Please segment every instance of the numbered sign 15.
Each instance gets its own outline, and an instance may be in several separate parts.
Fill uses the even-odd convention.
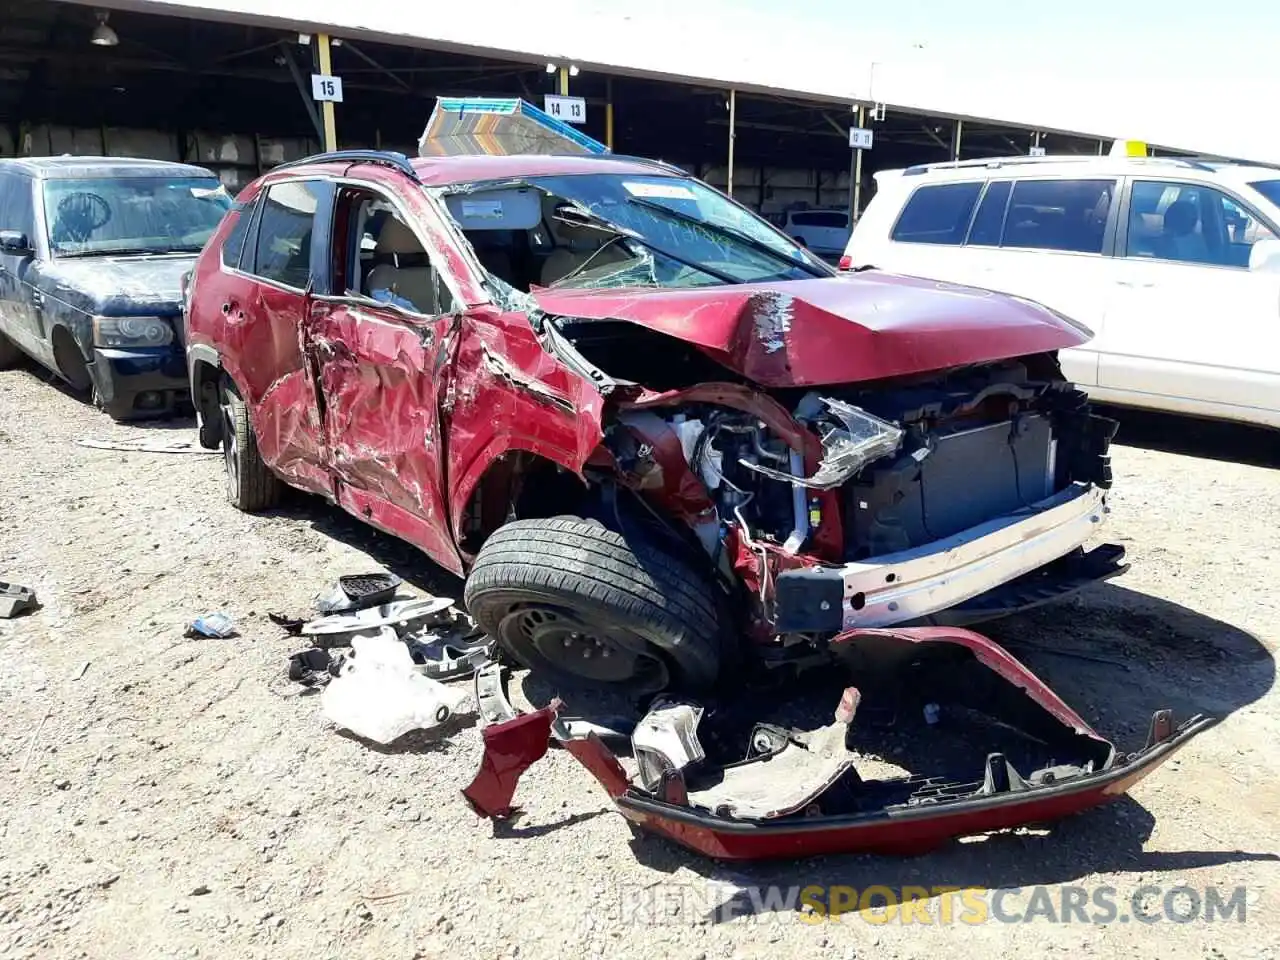
[[[341,103],[343,99],[342,78],[335,76],[313,74],[311,78],[313,99],[320,102],[334,102]]]

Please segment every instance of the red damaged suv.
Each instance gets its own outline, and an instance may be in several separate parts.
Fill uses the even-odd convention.
[[[844,277],[724,194],[663,163],[612,156],[463,156],[417,159],[381,152],[348,150],[278,167],[245,189],[198,261],[186,292],[187,355],[203,445],[224,450],[230,501],[248,512],[272,506],[282,483],[324,496],[467,578],[464,601],[475,618],[519,662],[550,675],[633,690],[705,687],[746,655],[768,664],[820,653],[831,638],[855,628],[974,622],[1045,601],[1124,570],[1120,547],[1083,548],[1105,518],[1113,421],[1098,417],[1060,371],[1055,352],[1089,340],[1087,329],[1036,303],[991,292],[868,271]]]

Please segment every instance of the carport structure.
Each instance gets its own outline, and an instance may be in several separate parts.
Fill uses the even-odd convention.
[[[404,36],[397,43],[368,32],[329,38],[299,4],[283,19],[276,4],[269,15],[123,0],[115,10],[59,0],[11,0],[0,28],[0,154],[93,153],[163,157],[210,165],[234,189],[269,167],[319,150],[326,139],[326,106],[312,100],[311,75],[330,72],[342,79],[343,101],[331,107],[337,147],[384,147],[411,153],[437,95],[520,97],[541,106],[544,96],[565,90],[586,100],[585,132],[624,153],[657,157],[683,166],[767,215],[798,207],[844,207],[855,200],[865,205],[875,170],[915,163],[1025,153],[1035,146],[1057,153],[1096,153],[1105,148],[1106,140],[1062,131],[1036,131],[963,116],[931,116],[866,100],[817,98],[752,86],[742,88],[587,64],[522,52],[463,49],[459,44]],[[873,150],[851,151],[848,131],[859,119],[876,134]]]

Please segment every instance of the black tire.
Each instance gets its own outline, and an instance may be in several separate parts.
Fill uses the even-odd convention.
[[[6,336],[0,332],[0,369],[9,369],[19,364],[22,354],[18,347]]]
[[[53,331],[52,342],[55,364],[59,374],[75,393],[82,395],[91,395],[93,386],[93,381],[88,368],[88,363],[79,345],[69,331],[63,327],[58,327]]]
[[[229,502],[242,511],[252,513],[273,507],[279,502],[282,488],[281,483],[262,460],[246,406],[233,384],[225,379],[220,389],[220,408],[223,421],[222,444]]]
[[[467,608],[480,626],[516,661],[551,680],[568,684],[589,685],[637,695],[666,689],[699,690],[713,686],[720,670],[724,633],[713,583],[689,561],[634,534],[627,538],[595,521],[574,517],[512,521],[492,534],[479,551],[463,593]]]

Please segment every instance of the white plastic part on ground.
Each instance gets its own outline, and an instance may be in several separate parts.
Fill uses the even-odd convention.
[[[352,644],[353,654],[346,659],[339,676],[326,686],[322,695],[323,712],[329,720],[363,738],[387,745],[412,730],[433,728],[445,722],[469,702],[466,692],[450,688],[418,672],[405,645],[391,628],[384,628],[377,635],[355,637]]]

